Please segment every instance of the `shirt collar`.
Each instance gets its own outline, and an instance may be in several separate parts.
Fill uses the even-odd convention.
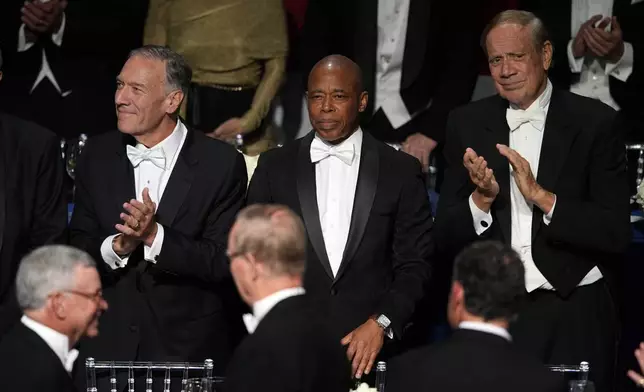
[[[363,132],[360,126],[351,136],[350,135],[347,139],[336,145],[333,145],[326,141],[321,138],[315,132],[315,138],[324,144],[331,147],[335,148],[339,148],[347,146],[353,145],[355,154],[357,156],[359,156],[361,151],[363,138]]]
[[[183,139],[187,132],[185,125],[179,120],[177,120],[177,123],[172,133],[167,137],[159,143],[153,147],[148,148],[144,145],[140,143],[137,143],[136,148],[143,151],[151,150],[156,149],[162,149],[166,158],[166,162],[172,162],[175,155],[178,151]]]
[[[459,329],[464,329],[477,331],[492,334],[503,338],[508,341],[512,341],[511,336],[508,331],[504,328],[488,323],[472,321],[463,321],[458,326]]]
[[[71,372],[74,362],[78,355],[78,351],[74,349],[70,350],[69,347],[69,338],[65,335],[55,330],[24,315],[23,314],[21,321],[26,327],[30,329],[43,339],[61,361],[63,365],[68,372]]]
[[[260,300],[255,302],[252,307],[253,309],[253,315],[257,324],[259,324],[264,317],[272,308],[280,302],[290,297],[305,294],[304,288],[300,287],[294,287],[292,288],[283,289],[272,294]]]
[[[542,111],[547,114],[552,94],[553,88],[551,83],[549,79],[547,79],[546,87],[539,97],[525,110],[525,112]],[[515,110],[521,110],[516,105],[510,104],[510,109]]]

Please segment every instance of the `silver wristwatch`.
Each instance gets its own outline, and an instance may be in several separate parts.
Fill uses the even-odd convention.
[[[383,330],[387,330],[391,324],[391,320],[385,315],[384,314],[380,314],[375,320],[376,322]]]

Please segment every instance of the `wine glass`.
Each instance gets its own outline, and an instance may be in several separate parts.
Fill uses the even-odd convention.
[[[66,157],[65,162],[66,170],[69,176],[73,179],[75,179],[75,170],[78,158],[81,154],[85,146],[88,137],[84,134],[80,134],[76,143],[68,143]]]

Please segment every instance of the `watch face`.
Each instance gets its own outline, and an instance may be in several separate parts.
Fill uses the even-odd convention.
[[[384,328],[388,328],[391,323],[391,322],[388,318],[388,317],[383,314],[381,314],[378,318],[377,320],[379,324],[383,326]]]

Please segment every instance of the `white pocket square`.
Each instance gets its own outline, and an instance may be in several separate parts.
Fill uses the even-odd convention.
[[[644,0],[631,0],[631,5],[634,5],[638,3],[644,2]]]

